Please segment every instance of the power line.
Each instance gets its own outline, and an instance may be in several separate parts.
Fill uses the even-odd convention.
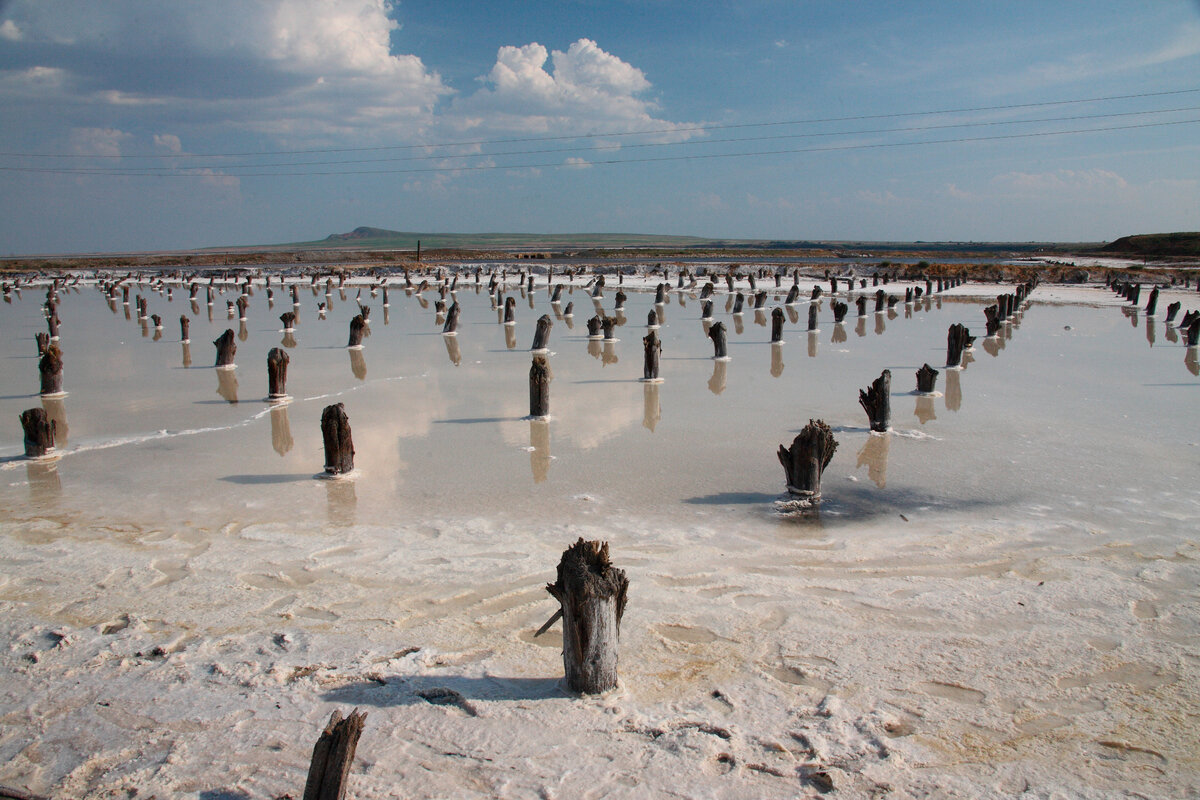
[[[960,128],[1030,125],[1038,123],[1104,119],[1197,111],[1200,105],[1165,109],[1018,120],[1007,120],[893,128],[880,128],[843,131],[781,134],[767,136],[643,143],[623,145],[622,149],[673,147],[771,141],[787,139],[820,138],[874,134],[909,133]],[[591,153],[590,149],[574,147],[506,151],[452,155],[434,155],[338,160],[300,161],[279,163],[224,164],[220,168],[224,174],[233,174],[224,171],[236,169],[292,168],[302,166],[347,165],[407,161],[426,161],[522,155],[537,155],[555,153]],[[149,175],[195,167],[167,166],[169,167],[79,168],[79,174]]]
[[[688,154],[628,159],[603,159],[577,164],[566,164],[561,162],[511,165],[482,164],[451,167],[432,167],[399,169],[246,173],[235,175],[198,171],[151,174],[139,172],[124,172],[0,166],[0,171],[117,177],[147,177],[152,178],[289,177],[409,174],[552,168],[566,168],[620,164],[719,159],[775,155],[846,151],[1037,138],[1173,126],[1200,123],[1196,119],[1079,129],[905,142],[839,145],[730,153]]]
[[[802,125],[980,112],[1014,110],[1199,93],[1200,88],[1185,89],[1028,103],[891,113],[748,123],[711,124],[601,133],[585,133],[551,136],[507,138],[452,142],[341,148],[320,148],[310,149],[219,153],[134,155],[128,154],[85,155],[81,154],[0,152],[0,157],[44,158],[131,159],[225,158],[365,152],[411,149],[439,148],[546,141],[559,141],[584,138],[608,138],[647,135],[686,133],[709,131],[794,125]]]

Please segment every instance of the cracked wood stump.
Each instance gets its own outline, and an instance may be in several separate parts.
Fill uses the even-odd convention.
[[[558,567],[556,584],[547,584],[547,590],[559,603],[563,626],[563,659],[566,681],[572,691],[584,694],[598,694],[615,688],[618,680],[618,645],[620,624],[626,605],[629,581],[623,570],[613,567],[609,559],[608,544],[597,541],[586,541],[581,538],[563,553]]]

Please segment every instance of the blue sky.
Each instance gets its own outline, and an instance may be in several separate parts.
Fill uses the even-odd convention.
[[[1200,1],[934,3],[854,2],[519,2],[336,0],[0,0],[0,254],[135,251],[312,240],[361,225],[429,232],[624,232],[777,239],[1097,241],[1132,233],[1200,229]]]

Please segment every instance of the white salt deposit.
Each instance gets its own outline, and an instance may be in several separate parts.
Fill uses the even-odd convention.
[[[1101,286],[1039,287],[1019,320],[985,343],[982,308],[1010,286],[970,284],[809,338],[809,347],[771,348],[766,314],[734,320],[728,293],[713,308],[729,327],[730,362],[713,362],[694,295],[675,291],[663,310],[661,384],[644,384],[637,340],[604,347],[556,316],[550,421],[527,420],[529,360],[464,276],[459,334],[451,351],[429,306],[396,285],[362,352],[340,353],[355,304],[336,301],[322,320],[305,281],[288,376],[291,404],[264,408],[266,351],[279,344],[277,317],[257,291],[238,339],[238,371],[215,372],[211,344],[228,322],[192,311],[193,346],[136,335],[137,325],[90,286],[60,292],[67,399],[39,399],[33,333],[43,330],[42,289],[29,287],[0,313],[0,576],[0,783],[58,797],[299,797],[314,740],[333,708],[369,711],[351,782],[352,797],[809,797],[829,780],[844,797],[1167,797],[1200,794],[1200,511],[1197,359],[1160,317],[1148,320]],[[619,691],[578,699],[563,690],[559,627],[532,637],[557,606],[545,591],[563,549],[579,537],[605,540],[632,583],[621,635]],[[773,453],[813,417],[830,423],[840,445],[825,475],[819,517],[779,514],[785,477]],[[344,402],[356,445],[354,480],[312,481],[323,462],[319,415],[327,403]],[[17,414],[42,404],[58,424],[57,463],[25,462]],[[892,370],[892,433],[871,436],[856,395],[886,368]],[[981,337],[960,371],[944,371],[947,327],[961,321]],[[630,320],[644,320],[658,279],[625,280]],[[526,343],[550,296],[541,276],[530,307],[517,307],[517,335]],[[909,395],[923,362],[942,370],[934,397]],[[1158,301],[1197,308],[1200,294],[1169,290]],[[767,288],[770,308],[782,303],[789,281]],[[156,314],[190,305],[150,296]]]

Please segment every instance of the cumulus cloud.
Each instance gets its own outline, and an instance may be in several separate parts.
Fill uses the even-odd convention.
[[[1053,172],[1037,173],[1013,172],[997,175],[992,182],[1002,190],[1017,193],[1077,193],[1083,191],[1125,189],[1128,185],[1124,178],[1109,170],[1100,169],[1078,170],[1061,169]]]
[[[131,138],[131,134],[114,128],[76,128],[71,133],[70,137],[73,153],[77,155],[89,155],[110,157],[121,155],[121,142]]]
[[[156,147],[166,150],[171,153],[180,153],[182,149],[181,139],[177,136],[172,134],[157,134],[153,136],[153,141]]]
[[[19,41],[22,37],[22,33],[16,24],[10,19],[0,22],[0,39],[4,39],[10,41]]]

